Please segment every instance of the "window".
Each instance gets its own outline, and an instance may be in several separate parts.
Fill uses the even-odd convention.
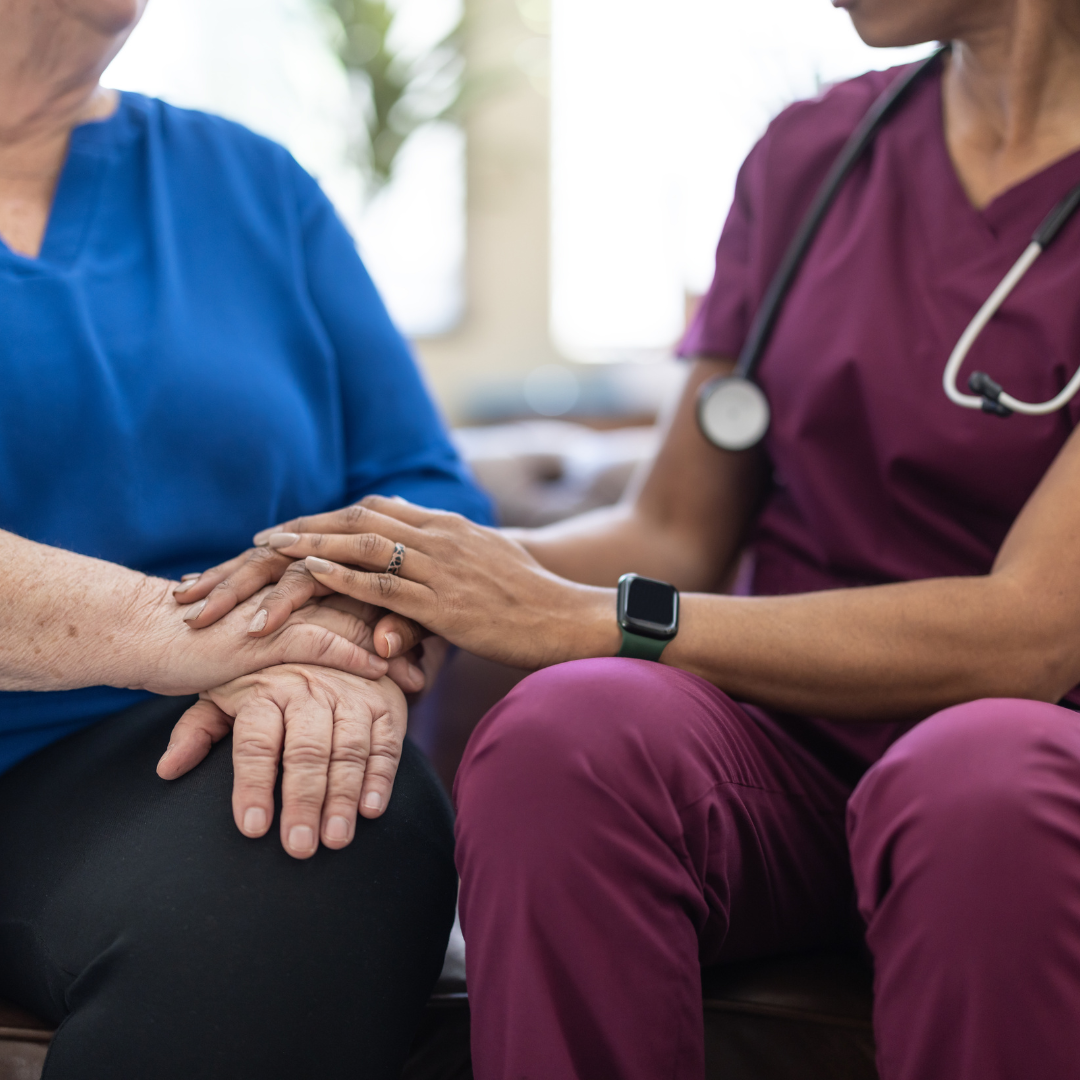
[[[909,50],[875,50],[861,44],[846,15],[823,0],[673,0],[554,0],[552,35],[552,333],[560,351],[574,360],[624,360],[666,353],[685,325],[687,296],[704,293],[711,279],[713,251],[731,199],[737,168],[772,116],[792,100],[814,95],[822,84],[925,56],[932,46]]]
[[[350,155],[348,140],[352,102],[347,77],[334,53],[325,13],[311,0],[152,0],[140,25],[102,79],[108,85],[158,96],[177,105],[207,110],[233,119],[284,144],[320,182],[359,241],[365,260],[399,326],[411,335],[437,334],[456,324],[463,306],[464,210],[464,139],[457,127],[437,122],[418,129],[402,148],[391,184],[366,201],[362,174]],[[393,31],[404,48],[440,38],[460,14],[460,0],[401,0]]]

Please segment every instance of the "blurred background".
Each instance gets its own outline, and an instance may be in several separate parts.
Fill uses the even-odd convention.
[[[846,15],[822,0],[375,0],[150,0],[146,15],[103,81],[232,118],[283,143],[318,178],[350,228],[396,322],[413,341],[426,375],[482,480],[495,489],[505,521],[535,523],[617,498],[628,471],[656,444],[654,420],[677,392],[682,368],[670,355],[711,275],[712,257],[742,158],[780,108],[838,79],[917,58],[930,50],[871,50],[859,42]]]

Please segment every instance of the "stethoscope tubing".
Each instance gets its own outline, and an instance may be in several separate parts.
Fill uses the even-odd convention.
[[[946,394],[953,403],[968,409],[986,409],[988,400],[986,394],[963,394],[957,387],[958,376],[969,351],[1001,306],[1038,258],[1052,242],[1080,205],[1080,184],[1056,205],[1035,233],[1033,239],[969,324],[951,353],[943,373],[943,386]],[[1080,368],[1056,396],[1046,402],[1032,403],[1022,401],[995,386],[992,401],[1006,410],[1030,416],[1048,415],[1064,407],[1080,390]]]
[[[702,432],[711,443],[726,450],[745,450],[761,441],[768,429],[770,417],[768,402],[754,378],[787,295],[820,226],[846,178],[872,142],[885,120],[913,85],[936,64],[948,47],[944,46],[882,93],[847,141],[814,198],[765,293],[732,374],[711,379],[699,388],[697,418]],[[1033,235],[1032,240],[968,325],[949,356],[942,376],[943,388],[950,401],[963,408],[982,410],[1004,418],[1013,413],[1039,417],[1060,410],[1080,392],[1080,368],[1053,399],[1035,404],[1014,398],[984,372],[974,372],[968,381],[972,394],[961,393],[956,384],[962,365],[977,339],[1024,276],[1080,207],[1080,183],[1053,208]]]

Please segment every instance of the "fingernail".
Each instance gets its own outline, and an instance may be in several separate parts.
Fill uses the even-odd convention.
[[[197,580],[202,576],[202,572],[191,573],[185,574],[181,576],[181,581]]]
[[[264,809],[256,807],[250,807],[245,812],[243,820],[243,828],[245,833],[261,835],[266,830],[266,813]]]
[[[276,549],[292,546],[300,540],[300,534],[284,532],[280,533],[275,533],[269,536],[267,543],[269,547]]]
[[[401,650],[403,642],[401,636],[395,633],[387,633],[385,637],[387,648],[386,658],[389,659]]]
[[[425,676],[423,670],[412,664],[408,664],[408,671],[411,677],[422,684],[425,682]]]
[[[173,590],[174,596],[185,592],[192,588],[196,583],[199,575],[196,575],[194,579],[182,579],[182,583]]]
[[[253,536],[253,541],[254,546],[266,546],[269,538],[275,531],[271,529],[261,531]]]
[[[334,564],[326,560],[314,556],[310,556],[305,558],[305,564],[309,571],[325,575],[330,574],[334,571]]]
[[[291,850],[299,852],[308,852],[314,849],[314,835],[311,827],[298,825],[293,827],[289,832],[288,837],[288,843]]]
[[[349,839],[349,824],[346,818],[339,816],[334,816],[329,819],[326,828],[326,836],[328,840],[335,841],[343,841]]]
[[[364,796],[363,804],[366,809],[378,811],[382,809],[383,805],[382,795],[377,792],[373,791]]]
[[[202,600],[191,607],[183,616],[184,621],[191,622],[195,620],[201,615],[207,604],[207,600]]]
[[[268,611],[265,609],[260,609],[251,620],[248,629],[248,633],[256,633],[262,631],[266,626],[268,619]]]
[[[389,663],[385,660],[376,654],[372,654],[369,664],[372,673],[379,677],[386,674],[389,669]]]

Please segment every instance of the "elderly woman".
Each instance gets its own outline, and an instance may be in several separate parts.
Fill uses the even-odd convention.
[[[881,1080],[1055,1080],[1076,1074],[1080,1047],[1080,719],[1063,700],[1080,679],[1080,398],[1063,411],[1007,418],[956,408],[942,392],[942,369],[956,341],[1054,206],[1080,183],[1080,5],[1074,0],[838,0],[869,44],[952,43],[895,109],[841,188],[796,278],[757,375],[773,410],[764,452],[716,450],[698,430],[695,395],[705,382],[729,371],[789,241],[841,148],[876,100],[906,72],[870,73],[783,112],[745,162],[718,250],[714,284],[682,347],[694,359],[685,394],[656,461],[622,506],[549,529],[507,536],[389,498],[367,500],[364,511],[289,522],[268,542],[340,592],[390,608],[477,654],[543,670],[523,681],[477,728],[457,780],[458,846],[477,1077],[700,1079],[703,1073],[699,965],[850,941],[856,901],[876,970],[875,1023]],[[1027,402],[1054,398],[1080,364],[1080,221],[1074,216],[987,327],[970,360]],[[682,589],[678,619],[667,584],[645,589],[638,621],[617,619],[615,578],[632,570]],[[714,595],[746,548],[754,559],[744,596]],[[286,597],[270,602],[266,626],[277,626],[292,605]],[[397,543],[405,547],[399,576],[379,573]]]
[[[488,504],[466,475],[345,231],[317,186],[282,149],[228,122],[100,88],[98,77],[142,13],[138,0],[0,0],[0,528],[0,974],[0,993],[59,1025],[44,1071],[48,1079],[397,1077],[446,945],[456,889],[449,810],[429,770],[404,740],[406,690],[418,690],[424,676],[402,649],[390,662],[373,652],[374,609],[356,603],[310,604],[261,638],[245,638],[257,600],[199,634],[177,618],[176,578],[234,553],[254,530],[294,513],[322,511],[370,493],[400,494],[486,520]],[[175,721],[201,691],[205,696],[188,719],[210,730],[164,755],[160,776],[178,777],[234,724],[247,738],[236,760],[232,827],[228,799],[234,776],[225,742],[197,773],[169,785],[154,772]],[[278,757],[284,752],[284,784],[275,795]],[[279,806],[281,839],[268,833]]]

